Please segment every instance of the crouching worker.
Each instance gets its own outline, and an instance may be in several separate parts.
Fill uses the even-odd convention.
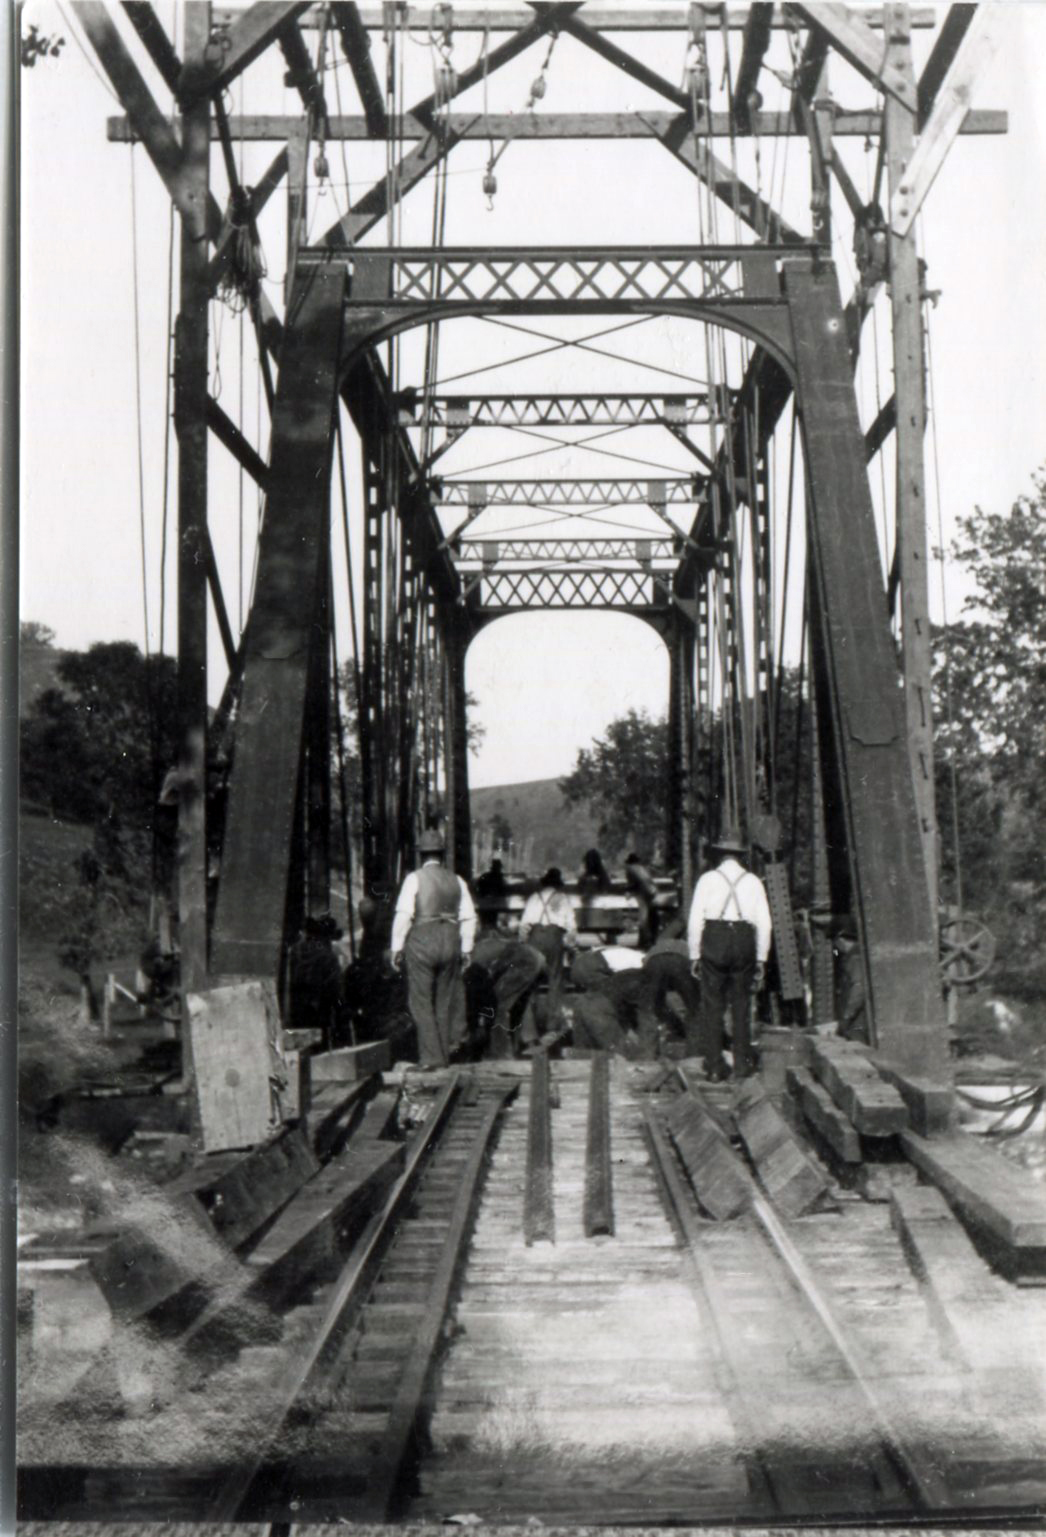
[[[424,1067],[447,1066],[452,1052],[465,1042],[467,1024],[462,970],[470,964],[477,918],[472,899],[464,880],[443,868],[444,838],[437,830],[426,830],[416,845],[423,861],[420,869],[407,874],[396,902],[391,941],[392,965],[397,971],[405,962],[409,1011],[418,1035],[419,1064]]]
[[[537,949],[498,932],[496,928],[484,928],[477,939],[467,982],[469,1000],[478,1025],[487,1024],[489,1031],[480,1030],[486,1054],[495,1060],[519,1056],[522,1047],[533,1045],[537,1037],[530,1000],[538,982],[546,973],[545,959]]]
[[[558,867],[551,867],[542,877],[538,889],[527,898],[519,926],[519,940],[539,951],[545,960],[548,977],[547,1018],[544,1022],[544,1030],[555,1031],[560,1027],[561,1017],[564,963],[567,956],[572,956],[577,944],[577,932],[573,906],[564,889],[562,874]]]

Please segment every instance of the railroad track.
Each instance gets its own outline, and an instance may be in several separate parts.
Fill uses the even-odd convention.
[[[200,1412],[235,1414],[238,1398],[249,1408],[234,1440],[215,1438],[223,1466],[203,1466],[197,1451],[180,1470],[119,1482],[107,1492],[124,1517],[270,1521],[275,1534],[292,1523],[469,1517],[487,1521],[607,1524],[923,1515],[969,1508],[973,1480],[942,1466],[940,1425],[972,1446],[978,1431],[965,1406],[969,1385],[944,1354],[885,1208],[860,1204],[785,1223],[753,1183],[749,1210],[730,1222],[705,1217],[665,1129],[660,1103],[679,1086],[660,1074],[601,1057],[552,1063],[540,1055],[531,1067],[498,1065],[429,1080],[427,1117],[408,1143],[402,1174],[349,1253],[338,1279],[286,1315],[282,1344],[247,1349],[209,1383]]]

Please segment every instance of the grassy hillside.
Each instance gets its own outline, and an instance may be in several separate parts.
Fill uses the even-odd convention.
[[[507,865],[536,875],[549,864],[557,864],[567,873],[575,872],[585,851],[599,844],[597,821],[583,808],[567,807],[556,779],[545,779],[510,785],[473,789],[470,798],[474,835],[479,834],[495,815],[503,816],[511,826],[514,848]]]

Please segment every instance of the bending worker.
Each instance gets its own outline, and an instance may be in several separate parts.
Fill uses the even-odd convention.
[[[556,1030],[560,1020],[565,946],[572,953],[576,946],[577,934],[573,905],[565,891],[561,870],[552,866],[541,879],[539,889],[528,897],[519,926],[519,939],[539,951],[545,959],[548,976],[548,989],[546,1030]]]
[[[689,917],[687,939],[693,974],[700,977],[703,1048],[706,1075],[715,1082],[728,1076],[723,1052],[723,1012],[728,1004],[732,1015],[734,1077],[746,1077],[755,1070],[750,1031],[751,994],[762,984],[773,929],[764,884],[739,861],[748,853],[735,830],[727,830],[709,849],[720,858],[715,868],[705,872],[697,883]]]
[[[391,939],[392,965],[397,971],[405,958],[409,1009],[417,1031],[420,1066],[447,1066],[451,1052],[465,1041],[467,1025],[462,969],[470,964],[477,918],[472,899],[464,880],[443,868],[444,838],[437,830],[426,830],[416,845],[424,862],[419,870],[407,874],[397,899]]]

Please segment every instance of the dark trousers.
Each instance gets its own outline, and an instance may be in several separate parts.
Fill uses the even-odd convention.
[[[619,1009],[613,998],[602,991],[591,991],[580,995],[574,1000],[573,1016],[574,1020],[573,1033],[574,1045],[583,1048],[614,1051],[620,1051],[625,1047],[627,1038]]]
[[[413,925],[409,933],[404,951],[407,980],[408,1008],[417,1031],[419,1060],[422,1065],[447,1066],[451,1051],[463,1041],[466,1031],[465,995],[461,973],[458,922],[432,921]]]
[[[517,1056],[520,1042],[527,1036],[525,1021],[528,1001],[533,988],[545,970],[544,957],[531,945],[496,937],[479,939],[473,951],[471,968],[467,974],[469,994],[477,1021],[489,1024],[486,1046],[490,1057],[501,1059]]]
[[[564,962],[564,930],[556,924],[535,925],[529,933],[526,943],[538,951],[545,960],[548,982],[548,993],[544,1020],[540,1022],[542,1031],[558,1030],[561,1018]]]
[[[705,924],[701,939],[701,1012],[703,1031],[703,1052],[707,1071],[720,1071],[724,1068],[723,1049],[723,1014],[726,1007],[730,1008],[733,1036],[734,1073],[741,1077],[754,1070],[750,1033],[751,992],[756,962],[754,927],[746,923],[711,920]]]

